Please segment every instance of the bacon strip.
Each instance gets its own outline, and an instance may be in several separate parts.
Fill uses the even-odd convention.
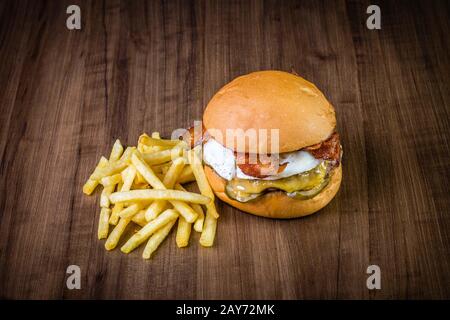
[[[339,134],[335,132],[326,140],[318,144],[304,148],[304,150],[310,153],[317,159],[328,160],[333,162],[339,164],[341,152],[340,151],[340,143]]]
[[[261,163],[258,157],[257,163],[250,163],[249,154],[238,154],[236,158],[237,158],[237,165],[244,174],[257,178],[263,178],[283,172],[287,165],[287,163],[282,164],[277,166],[276,163],[271,162],[269,163]]]

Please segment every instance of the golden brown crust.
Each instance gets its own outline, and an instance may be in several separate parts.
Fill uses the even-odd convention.
[[[206,129],[215,129],[211,134],[219,143],[237,152],[252,152],[246,143],[245,149],[237,148],[235,140],[226,141],[225,136],[227,129],[235,130],[241,128],[244,132],[250,129],[268,129],[268,139],[258,141],[259,147],[258,153],[271,152],[270,145],[270,129],[279,129],[279,149],[277,153],[294,151],[326,140],[334,131],[336,122],[334,109],[321,92],[315,85],[298,76],[283,71],[259,71],[242,76],[235,79],[226,85],[215,94],[209,103],[204,113],[203,120]]]
[[[294,218],[309,215],[325,207],[334,197],[339,189],[342,178],[342,167],[341,165],[332,171],[332,175],[329,183],[322,192],[313,198],[308,200],[298,200],[290,198],[283,192],[270,192],[252,201],[245,203],[238,202],[229,198],[224,191],[226,180],[217,175],[211,167],[205,165],[205,172],[208,180],[215,194],[223,201],[243,211],[256,215],[271,218]]]

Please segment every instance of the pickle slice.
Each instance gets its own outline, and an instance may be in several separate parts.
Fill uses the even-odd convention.
[[[293,192],[287,193],[288,196],[295,199],[301,200],[305,200],[310,199],[314,197],[318,194],[327,186],[329,182],[329,178],[325,178],[322,183],[311,189],[307,190],[298,190]]]

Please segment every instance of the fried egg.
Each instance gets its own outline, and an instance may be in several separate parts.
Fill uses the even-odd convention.
[[[236,158],[233,151],[224,147],[219,143],[213,139],[209,139],[203,146],[203,158],[204,162],[213,168],[218,175],[227,180],[230,180],[235,177],[242,179],[258,179],[260,178],[250,176],[243,173],[240,168],[236,164]],[[286,164],[286,166],[282,172],[264,178],[261,180],[274,180],[287,177],[308,171],[320,164],[321,160],[316,159],[308,151],[296,151],[292,152],[279,154],[279,161],[280,165]]]

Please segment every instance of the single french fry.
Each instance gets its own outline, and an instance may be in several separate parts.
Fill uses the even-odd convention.
[[[112,231],[107,240],[105,243],[105,246],[106,250],[110,250],[114,249],[117,245],[119,241],[121,236],[125,230],[125,229],[131,220],[132,219],[120,219],[119,221]]]
[[[172,220],[163,227],[154,233],[150,238],[147,243],[145,247],[142,255],[144,259],[149,259],[151,256],[153,254],[168,235],[170,232],[176,221],[177,220]]]
[[[141,204],[135,203],[137,204],[133,204],[128,207],[124,209],[119,213],[119,217],[122,218],[126,219],[130,219],[135,215],[141,210],[142,206]]]
[[[116,226],[119,221],[119,214],[123,209],[123,204],[121,203],[117,203],[119,204],[115,204],[112,208],[112,211],[109,220],[109,224]]]
[[[146,240],[155,232],[159,229],[164,226],[171,221],[176,220],[179,215],[177,211],[172,209],[168,209],[162,213],[155,219],[151,221],[136,233],[122,246],[121,251],[125,253],[129,253],[140,245]]]
[[[151,153],[147,153],[141,154],[142,157],[145,162],[149,165],[155,165],[162,164],[166,162],[170,161],[179,157],[182,155],[182,148],[178,147],[173,147],[175,148],[160,151]]]
[[[112,163],[105,167],[92,174],[90,179],[99,181],[104,177],[110,176],[120,172],[128,166],[128,163],[125,161],[120,161],[119,159],[119,161]]]
[[[146,154],[153,153],[165,150],[171,149],[173,147],[153,146],[148,146],[141,143],[138,143],[138,151],[143,154]]]
[[[131,159],[131,155],[136,151],[136,147],[127,147],[118,161],[125,162],[128,164],[129,164]]]
[[[102,156],[99,161],[96,167],[90,177],[84,185],[83,188],[83,193],[90,195],[95,189],[99,183],[99,179],[94,179],[99,173],[101,170],[108,166],[109,162],[106,158]]]
[[[136,168],[132,165],[130,165],[127,169],[122,172],[122,176],[123,184],[121,191],[126,191],[130,190],[132,184],[136,176]]]
[[[216,209],[214,201],[215,197],[213,192],[208,182],[200,159],[196,153],[196,147],[188,152],[188,156],[190,165],[197,182],[199,189],[202,195],[206,196],[211,199],[210,203],[206,204],[207,210],[216,220],[219,216]]]
[[[188,223],[181,215],[178,220],[178,224],[176,236],[176,241],[177,245],[179,248],[186,247],[189,243],[189,239],[191,232],[192,227],[192,223]]]
[[[166,189],[163,183],[153,171],[150,166],[146,164],[144,160],[141,159],[139,155],[133,154],[131,160],[136,169],[153,188],[165,190]],[[181,201],[173,200],[168,201],[173,205],[188,222],[194,222],[197,216],[196,212],[187,204]],[[150,191],[149,189],[144,191]]]
[[[157,139],[161,139],[160,133],[158,132],[153,132],[151,135],[152,138]]]
[[[99,221],[98,228],[98,239],[103,239],[108,237],[109,225],[108,220],[109,222],[109,218],[111,211],[111,210],[107,208],[101,208]]]
[[[205,217],[204,214],[203,210],[201,206],[196,204],[192,204],[192,207],[194,210],[199,215],[194,223],[194,230],[201,233],[203,230],[203,226]]]
[[[133,202],[155,200],[168,200],[172,201],[175,200],[194,203],[202,204],[206,205],[212,202],[210,198],[200,194],[189,192],[175,190],[161,189],[147,189],[145,190],[136,190],[116,192],[110,195],[110,200],[113,204],[124,202]]]
[[[213,245],[216,232],[217,224],[217,219],[208,211],[207,210],[206,217],[204,223],[203,231],[202,231],[199,242],[203,247],[210,247]]]
[[[111,176],[104,177],[101,179],[101,183],[104,187],[111,186],[115,185],[122,181],[122,175],[119,173],[118,173]]]
[[[102,156],[99,161],[98,165],[100,169],[103,168],[107,167],[109,165],[109,161],[103,156]]]
[[[178,158],[173,161],[163,180],[164,186],[168,189],[172,189],[179,175],[183,169],[185,165],[185,160],[182,158]],[[159,213],[161,213],[167,206],[167,201],[163,200],[157,200],[152,203],[149,207],[146,212],[146,221],[150,221],[157,217]]]
[[[180,140],[170,140],[157,138],[149,137],[148,135],[144,134],[139,137],[139,141],[138,142],[144,145],[149,146],[157,146],[170,147],[174,147],[180,143]]]
[[[163,184],[164,184],[166,188],[170,189],[174,186],[186,163],[185,159],[183,158],[176,158],[172,163],[164,177]]]
[[[84,185],[83,186],[83,193],[87,195],[91,195],[99,183],[97,180],[88,179]]]
[[[111,185],[103,188],[100,198],[100,207],[107,208],[111,207],[110,206],[109,196],[114,192],[115,186],[116,185]]]
[[[133,222],[137,224],[142,227],[143,227],[148,223],[145,218],[145,210],[142,210],[137,213],[137,214],[133,216],[132,221]]]
[[[124,149],[119,139],[117,139],[114,144],[110,154],[109,161],[112,162],[119,160],[124,151]]]

